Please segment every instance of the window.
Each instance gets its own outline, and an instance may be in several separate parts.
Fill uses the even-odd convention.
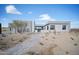
[[[55,29],[55,25],[50,25],[50,30],[54,30]]]
[[[49,26],[47,26],[47,31],[49,28]]]
[[[63,25],[62,28],[62,30],[66,30],[66,25]]]

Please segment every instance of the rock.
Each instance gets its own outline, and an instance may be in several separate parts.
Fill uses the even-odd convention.
[[[2,34],[2,37],[6,37],[6,34]]]

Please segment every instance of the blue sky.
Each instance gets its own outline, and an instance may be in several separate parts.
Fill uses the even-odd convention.
[[[30,20],[34,21],[35,20],[37,24],[42,24],[46,22],[47,21],[51,21],[49,20],[56,21],[67,21],[65,20],[70,21],[71,21],[71,27],[74,28],[79,28],[79,5],[77,4],[0,4],[0,21],[2,24],[2,26],[8,26],[8,23],[12,22],[12,21],[17,19],[22,20]]]

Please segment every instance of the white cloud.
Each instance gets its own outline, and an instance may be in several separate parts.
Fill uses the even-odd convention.
[[[44,24],[44,25],[49,21],[55,21],[55,19],[54,19],[47,14],[42,14],[40,15],[39,16],[39,17],[35,19],[37,25],[38,24]]]
[[[29,10],[28,14],[32,14],[31,10],[30,12]]]
[[[54,19],[47,14],[43,14],[39,16],[39,20],[42,20],[49,21],[56,20]]]
[[[17,10],[17,7],[16,9],[14,5],[7,5],[9,6],[5,6],[7,7],[5,8],[7,13],[12,14],[17,14],[21,15],[22,13]]]

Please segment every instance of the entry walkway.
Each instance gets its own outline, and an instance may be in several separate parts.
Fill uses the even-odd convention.
[[[32,47],[40,41],[40,34],[37,34],[33,35],[31,39],[29,39],[28,43],[27,40],[20,44],[18,44],[14,47],[7,50],[5,51],[9,54],[7,55],[20,55],[24,53],[25,52],[26,52]]]

